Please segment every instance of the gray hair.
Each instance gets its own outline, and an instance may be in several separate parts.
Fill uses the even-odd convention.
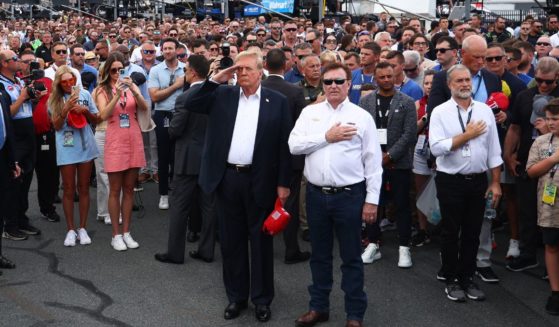
[[[235,59],[235,63],[236,63],[241,59],[247,57],[251,57],[255,59],[257,64],[257,68],[260,70],[264,69],[263,68],[263,59],[261,50],[258,48],[251,49],[250,50],[246,50],[241,52],[237,55]]]
[[[407,50],[403,52],[403,55],[406,63],[412,62],[414,65],[419,65],[421,60],[421,56],[420,56],[419,52],[418,52],[414,50]]]
[[[390,40],[391,38],[391,37],[390,33],[383,31],[381,32],[379,32],[375,35],[374,40],[376,42],[378,42],[381,38],[383,36],[387,35]]]
[[[296,52],[298,50],[302,50],[311,49],[312,51],[312,47],[310,43],[304,42],[305,43],[300,43],[294,46],[293,51],[294,52]]]
[[[452,74],[456,71],[467,71],[471,78],[471,73],[469,69],[469,68],[462,64],[456,64],[449,68],[446,73],[448,83],[451,82],[452,78]],[[556,59],[555,62],[557,63]]]
[[[313,58],[313,57],[318,59],[320,63],[320,57],[314,53],[304,57],[301,61],[301,65],[304,67],[309,59],[309,58]]]

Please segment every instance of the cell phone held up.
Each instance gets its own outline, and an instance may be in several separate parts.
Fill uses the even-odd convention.
[[[122,82],[121,87],[122,91],[126,91],[128,90],[128,86],[122,83],[123,79],[126,77],[126,70],[124,69],[120,69],[119,72],[119,80]]]

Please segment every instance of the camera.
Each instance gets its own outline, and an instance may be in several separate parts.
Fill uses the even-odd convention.
[[[222,55],[223,56],[220,61],[220,69],[225,69],[230,67],[234,65],[233,60],[230,56],[230,43],[226,42],[224,42],[221,47]]]
[[[38,61],[34,61],[29,64],[30,66],[30,74],[22,78],[25,83],[26,87],[25,89],[30,99],[37,99],[37,92],[41,92],[46,90],[44,83],[38,80],[45,77],[44,70],[40,69],[40,65]]]

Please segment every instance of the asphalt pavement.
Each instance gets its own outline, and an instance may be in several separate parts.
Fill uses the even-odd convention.
[[[284,248],[281,236],[275,239],[275,298],[272,304],[272,319],[267,323],[256,322],[252,305],[237,320],[223,320],[223,311],[227,303],[221,275],[221,256],[217,246],[215,262],[205,263],[186,258],[185,265],[162,264],[154,260],[153,254],[165,250],[168,230],[168,212],[158,210],[157,184],[147,183],[139,194],[145,208],[143,212],[134,212],[131,232],[140,245],[139,249],[117,252],[110,247],[111,228],[96,220],[95,189],[91,188],[91,207],[87,229],[93,241],[89,246],[63,247],[66,230],[66,222],[52,223],[40,217],[34,183],[29,197],[31,205],[28,214],[33,224],[42,230],[42,234],[20,242],[3,240],[3,254],[17,263],[15,270],[4,270],[0,280],[0,326],[271,326],[293,326],[296,318],[307,310],[309,297],[307,290],[311,277],[308,263],[289,265],[283,264]],[[495,272],[502,278],[499,284],[486,284],[477,279],[482,290],[486,292],[487,300],[480,302],[453,303],[445,298],[444,285],[435,278],[440,265],[437,239],[424,247],[412,249],[413,266],[410,270],[397,268],[398,252],[395,232],[385,232],[381,260],[365,267],[365,283],[368,296],[368,307],[364,322],[364,326],[559,326],[559,317],[550,316],[543,310],[550,291],[548,283],[541,279],[543,272],[543,248],[540,252],[540,267],[521,273],[513,273],[506,270],[504,257],[508,244],[505,230],[496,233],[498,246],[493,255]],[[345,326],[344,297],[340,287],[339,253],[335,248],[334,286],[330,297],[331,303],[330,321],[319,326]],[[309,243],[301,241],[302,249],[310,249]],[[187,251],[196,249],[196,245],[187,243]],[[62,208],[57,204],[58,211],[62,216]]]

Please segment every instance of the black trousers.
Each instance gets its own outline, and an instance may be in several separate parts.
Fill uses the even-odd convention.
[[[8,196],[9,192],[9,188],[11,184],[11,179],[12,170],[9,165],[9,160],[7,152],[4,144],[4,148],[0,149],[0,209],[0,232],[2,232],[7,211],[5,210],[8,206],[9,200]],[[2,254],[2,238],[0,235],[0,257]]]
[[[35,171],[37,178],[37,185],[38,189],[37,193],[40,210],[41,213],[46,214],[51,213],[55,211],[54,201],[57,194],[60,179],[59,176],[59,169],[56,160],[56,153],[55,134],[53,130],[52,130],[42,134],[36,135],[36,157],[37,161],[35,167]]]
[[[537,186],[538,180],[529,178],[526,176],[516,177],[516,189],[517,193],[519,226],[520,250],[521,257],[533,260],[536,256],[537,247],[541,239],[540,230],[537,224],[537,203],[538,199],[537,192]]]
[[[479,239],[485,208],[485,194],[488,184],[486,173],[478,174],[475,178],[467,179],[459,175],[451,175],[438,171],[435,180],[442,219],[441,223],[441,246],[442,272],[449,283],[457,279],[461,282],[472,278],[476,268],[476,257],[479,245]]]
[[[5,224],[6,230],[12,231],[21,227],[26,226],[29,222],[26,212],[29,206],[28,195],[33,177],[33,172],[35,164],[35,157],[36,153],[35,146],[35,136],[32,118],[12,120],[15,133],[15,156],[22,170],[21,176],[17,179],[12,179],[10,189],[9,196],[8,215]]]
[[[230,302],[248,301],[249,297],[254,304],[269,305],[274,297],[273,254],[273,240],[271,236],[262,232],[263,222],[273,209],[274,203],[265,208],[259,206],[255,203],[251,183],[250,173],[236,171],[232,169],[226,169],[223,179],[216,191],[216,207],[218,215],[218,221],[220,232],[220,243],[223,260],[223,275],[227,296]],[[250,261],[249,258],[249,242],[250,244]]]
[[[153,119],[156,125],[155,131],[156,133],[156,138],[158,158],[159,188],[159,195],[168,195],[169,189],[169,183],[172,178],[174,169],[174,141],[171,142],[168,131],[168,127],[165,127],[165,122],[166,118],[170,122],[173,116],[173,112],[161,111],[155,111],[153,115]]]
[[[202,222],[202,209],[200,206],[200,194],[201,190],[193,194],[193,200],[189,211],[188,218],[188,231],[197,233],[201,232]],[[174,183],[171,184],[175,185]]]
[[[214,196],[206,194],[202,191],[198,184],[198,175],[176,175],[173,181],[173,188],[170,195],[170,219],[168,243],[168,254],[173,260],[180,261],[184,261],[187,224],[189,213],[194,205],[200,208],[200,211],[203,217],[202,233],[199,246],[199,252],[202,257],[213,260],[215,241],[215,225]]]
[[[290,194],[284,206],[286,210],[292,216],[286,228],[283,232],[283,236],[285,247],[285,258],[296,256],[300,251],[298,240],[299,218],[300,192],[302,176],[302,171],[297,170],[293,172],[290,183]]]

